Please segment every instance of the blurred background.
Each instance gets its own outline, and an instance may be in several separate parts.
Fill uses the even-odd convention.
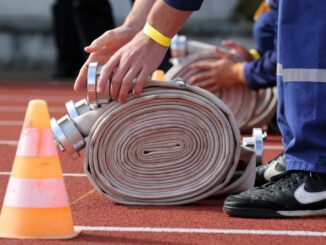
[[[56,0],[0,0],[0,80],[28,80],[32,79],[37,80],[48,80],[55,79],[56,66],[58,53],[54,31],[53,6]],[[250,47],[254,45],[252,39],[252,17],[257,7],[262,2],[259,0],[205,0],[201,10],[193,14],[181,33],[193,39],[216,44],[222,39],[234,39],[242,42],[245,46]],[[123,21],[131,8],[131,0],[110,0],[114,21],[116,26],[120,25]],[[96,0],[90,0],[89,1],[96,2]]]

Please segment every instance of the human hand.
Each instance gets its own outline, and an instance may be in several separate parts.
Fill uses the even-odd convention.
[[[139,96],[142,90],[145,81],[148,77],[159,65],[163,59],[168,48],[160,45],[148,37],[141,31],[128,43],[118,50],[107,62],[103,67],[97,85],[97,90],[99,93],[103,92],[110,77],[112,77],[110,92],[111,98],[122,103],[126,100],[129,90],[134,83],[133,91],[135,96]]]
[[[216,48],[216,54],[219,59],[215,61],[204,61],[198,62],[191,66],[191,69],[195,69],[199,72],[194,75],[189,79],[188,84],[198,86],[211,92],[215,92],[221,89],[239,84],[244,83],[244,79],[243,70],[244,63],[240,62],[237,56],[231,54]]]
[[[135,30],[130,27],[126,25],[123,25],[119,27],[112,30],[107,31],[102,35],[96,39],[88,47],[84,47],[86,52],[91,53],[87,60],[81,68],[74,85],[74,89],[76,92],[80,92],[84,90],[86,86],[87,72],[87,68],[88,64],[95,61],[101,64],[106,63],[113,54],[120,48],[132,39],[136,34]]]
[[[228,40],[224,40],[226,41],[222,41],[222,45],[225,47],[230,49],[230,53],[232,54],[240,57],[246,61],[250,61],[254,59],[253,58],[249,51],[246,47],[239,43],[234,41]]]

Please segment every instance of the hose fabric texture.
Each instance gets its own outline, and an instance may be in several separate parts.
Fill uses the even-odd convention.
[[[140,97],[134,98],[130,94],[126,103],[120,104],[113,101],[78,117],[73,121],[86,138],[86,145],[84,167],[90,181],[97,191],[109,199],[121,204],[140,205],[178,205],[192,203],[204,198],[221,194],[237,193],[253,187],[255,176],[255,155],[253,151],[240,145],[240,133],[233,115],[225,104],[218,98],[212,94],[197,87],[180,85],[170,82],[147,81]]]
[[[252,90],[246,85],[237,85],[213,92],[217,96],[228,106],[234,115],[239,127],[241,131],[248,131],[255,127],[260,127],[266,124],[268,124],[275,114],[277,105],[277,97],[275,88],[267,88],[256,91]],[[201,51],[182,58],[179,63],[177,63],[166,73],[165,78],[167,80],[171,80],[177,78],[181,78],[186,81],[199,72],[195,69],[191,68],[195,63],[202,61],[216,61],[218,58],[214,52],[208,51]]]

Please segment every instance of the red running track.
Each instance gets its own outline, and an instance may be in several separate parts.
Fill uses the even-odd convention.
[[[229,244],[326,244],[326,221],[324,217],[290,219],[252,219],[232,218],[222,212],[223,198],[210,198],[191,205],[168,207],[134,206],[126,206],[113,203],[95,192],[88,180],[83,174],[82,157],[74,162],[64,153],[60,153],[60,158],[65,176],[65,180],[76,226],[80,226],[82,231],[78,237],[72,240],[60,241],[14,240],[0,239],[0,244],[91,244],[95,243],[122,244]],[[70,99],[79,100],[83,95],[77,96],[72,90],[72,83],[25,82],[15,83],[2,81],[0,85],[0,200],[2,204],[15,154],[16,146],[20,133],[26,107],[30,99],[45,99],[48,103],[51,115],[58,118],[65,114],[64,102]],[[282,151],[280,136],[268,136],[265,146],[263,159],[265,162]]]

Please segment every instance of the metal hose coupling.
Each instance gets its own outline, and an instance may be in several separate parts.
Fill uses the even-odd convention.
[[[77,103],[67,102],[68,114],[58,120],[52,119],[51,126],[59,147],[74,157],[78,157],[80,151],[85,148],[84,168],[88,178],[96,190],[109,199],[119,203],[137,205],[175,205],[191,203],[210,196],[232,193],[237,193],[252,187],[255,179],[255,154],[253,150],[241,146],[239,129],[234,117],[228,107],[214,95],[198,87],[188,86],[183,80],[176,78],[170,82],[146,81],[142,93],[139,97],[134,97],[131,90],[125,103],[121,104],[104,97],[100,97],[95,90],[99,66],[91,64],[89,68],[88,87],[88,98]]]
[[[170,47],[171,49],[172,63],[175,64],[179,63],[185,58],[189,55],[199,52],[205,51],[212,52],[214,51],[215,47],[214,45],[208,44],[201,42],[192,40],[188,40],[186,36],[182,35],[175,35],[172,39]]]
[[[258,166],[262,164],[263,148],[263,140],[267,137],[267,133],[265,132],[260,128],[253,128],[251,137],[243,137],[242,141],[242,145],[245,146],[252,148],[255,152],[256,154],[256,165]]]
[[[50,123],[54,136],[56,142],[58,146],[61,151],[66,151],[74,160],[80,156],[79,151],[85,147],[85,136],[77,125],[75,120],[80,116],[94,109],[99,108],[103,104],[109,103],[110,99],[109,89],[109,82],[103,94],[98,94],[96,90],[97,82],[100,74],[101,68],[96,62],[88,64],[87,85],[87,98],[74,103],[73,99],[68,101],[65,104],[68,114],[57,120],[54,118],[51,119]]]
[[[90,126],[95,122],[101,113],[100,109],[102,105],[107,105],[110,101],[110,91],[109,93],[110,82],[108,82],[106,88],[103,93],[100,94],[96,92],[97,82],[102,68],[97,62],[93,62],[88,65],[87,84],[87,98],[81,100],[76,103],[72,100],[67,101],[65,104],[68,114],[59,119],[52,118],[50,123],[56,143],[61,151],[66,151],[74,160],[80,156],[79,152],[84,148],[86,144],[85,140],[91,128]],[[186,84],[184,80],[180,78],[175,78],[169,82],[174,84],[178,87],[185,88]]]

